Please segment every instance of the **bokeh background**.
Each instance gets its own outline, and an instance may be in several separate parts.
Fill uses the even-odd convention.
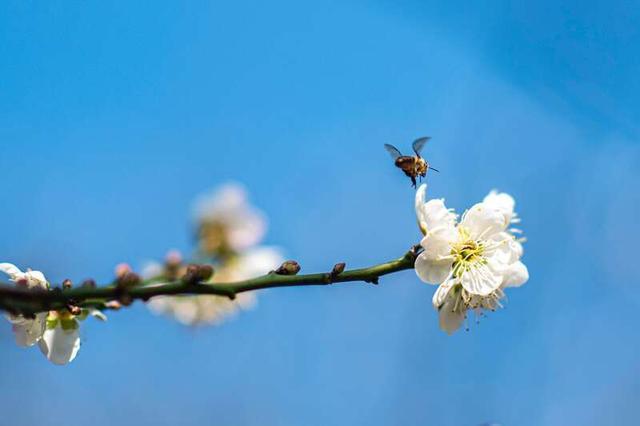
[[[114,265],[125,260],[137,266],[174,248],[188,251],[192,248],[191,203],[196,195],[230,179],[245,184],[253,202],[270,216],[267,243],[281,247],[308,272],[326,270],[339,260],[360,267],[399,256],[418,239],[410,184],[393,166],[382,143],[408,149],[411,139],[426,134],[433,137],[424,154],[442,173],[429,175],[429,193],[461,211],[495,188],[514,194],[528,239],[524,258],[532,277],[527,285],[511,292],[505,309],[450,337],[439,330],[430,299],[435,288],[421,283],[410,270],[383,279],[378,287],[357,283],[321,288],[278,289],[261,293],[258,307],[219,327],[191,329],[152,314],[142,305],[110,315],[109,323],[84,322],[82,350],[75,361],[63,369],[47,362],[38,350],[15,347],[8,322],[0,330],[0,424],[13,426],[88,423],[95,425],[412,425],[567,425],[636,425],[640,400],[638,320],[640,300],[638,268],[640,155],[640,6],[624,1],[452,2],[398,1],[79,2],[9,0],[0,4],[0,122],[1,260],[43,270],[52,281],[92,276],[103,282],[111,278]]]

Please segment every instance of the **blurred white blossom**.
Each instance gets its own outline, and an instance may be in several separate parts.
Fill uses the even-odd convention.
[[[249,203],[247,193],[243,186],[234,183],[224,185],[212,192],[199,197],[195,204],[194,211],[195,219],[198,225],[200,248],[204,253],[214,253],[224,250],[229,250],[237,252],[247,249],[259,243],[263,238],[266,232],[266,221],[264,215]]]
[[[508,226],[518,220],[514,211],[515,201],[507,194],[493,191],[483,200],[464,213],[459,223],[455,214],[445,207],[444,200],[425,200],[426,188],[425,183],[416,191],[416,212],[419,226],[424,235],[421,244],[424,250],[418,257],[415,264],[416,273],[422,281],[440,285],[433,298],[434,307],[440,312],[440,327],[450,334],[460,327],[466,317],[466,311],[473,310],[479,315],[484,310],[494,310],[501,306],[500,301],[504,295],[503,288],[523,285],[529,278],[527,267],[520,261],[523,251],[522,246]]]
[[[198,232],[198,242],[199,254],[204,256],[213,264],[215,272],[209,284],[240,281],[262,275],[277,268],[284,259],[277,248],[256,246],[263,240],[267,227],[265,216],[249,203],[247,193],[241,185],[231,183],[222,186],[213,191],[198,198],[195,204],[194,214]],[[239,293],[234,300],[222,296],[206,295],[156,296],[148,302],[150,309],[157,313],[168,315],[186,325],[196,325],[217,324],[240,309],[248,309],[255,305],[256,297],[253,292]],[[164,265],[153,263],[147,265],[142,272],[146,279],[157,278],[161,281],[170,281],[178,279],[185,274],[186,268],[179,253],[173,252],[167,257]]]
[[[182,324],[194,326],[199,325],[217,324],[235,313],[240,309],[250,309],[256,304],[256,297],[254,292],[238,293],[234,301],[224,296],[209,295],[161,296],[153,297],[147,304],[153,312],[173,317]],[[223,264],[216,268],[211,283],[241,281],[263,275],[276,268],[282,263],[283,257],[278,249],[271,247],[258,247],[228,259]],[[144,268],[143,276],[150,279],[163,273],[163,266],[159,264],[151,264]]]

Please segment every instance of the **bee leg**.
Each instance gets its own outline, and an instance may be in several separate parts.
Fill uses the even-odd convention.
[[[416,180],[414,176],[411,176],[411,179],[413,188],[416,188],[416,184],[417,184]]]

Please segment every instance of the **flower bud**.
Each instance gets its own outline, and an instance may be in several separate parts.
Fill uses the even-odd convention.
[[[345,263],[341,262],[342,263],[337,263],[333,268],[331,274],[332,276],[336,276],[344,272],[346,265]]]
[[[116,285],[121,288],[131,288],[141,283],[141,279],[136,273],[130,272],[126,272],[118,278]]]
[[[175,268],[179,267],[182,263],[183,260],[180,252],[176,250],[171,250],[166,254],[165,259],[165,266],[169,268]]]
[[[62,288],[66,290],[72,288],[72,281],[69,279],[65,279],[62,283]]]
[[[186,271],[181,280],[185,284],[198,284],[200,277],[199,266],[195,264],[191,264],[187,266]]]
[[[214,269],[211,265],[205,264],[199,266],[199,272],[198,270],[199,279],[200,281],[205,282],[209,280],[213,275],[214,273]]]
[[[301,269],[300,265],[295,261],[291,260],[286,260],[275,272],[276,274],[283,275],[296,275]]]
[[[81,283],[81,287],[84,288],[96,288],[97,284],[96,284],[95,280],[91,279],[86,279]]]
[[[128,264],[124,263],[121,263],[116,266],[114,271],[116,278],[120,279],[121,278],[126,274],[132,272],[132,268]]]
[[[112,301],[105,302],[104,306],[107,308],[115,310],[117,310],[121,309],[122,305],[119,301],[115,300],[110,300]]]

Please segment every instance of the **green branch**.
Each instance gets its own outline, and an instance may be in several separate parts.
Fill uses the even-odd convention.
[[[413,268],[419,245],[398,259],[361,269],[343,270],[344,265],[336,265],[332,272],[301,275],[295,275],[296,271],[286,271],[283,267],[266,275],[243,281],[228,283],[203,283],[192,280],[184,280],[160,283],[155,280],[150,280],[131,287],[112,285],[93,288],[84,287],[35,291],[7,284],[0,284],[0,309],[16,314],[32,314],[52,310],[68,309],[70,306],[75,307],[106,309],[110,308],[109,302],[118,301],[126,305],[136,300],[147,301],[150,297],[168,295],[217,295],[234,299],[237,294],[244,292],[279,287],[290,287],[314,285],[327,285],[335,283],[361,281],[377,284],[379,277],[396,272]]]

